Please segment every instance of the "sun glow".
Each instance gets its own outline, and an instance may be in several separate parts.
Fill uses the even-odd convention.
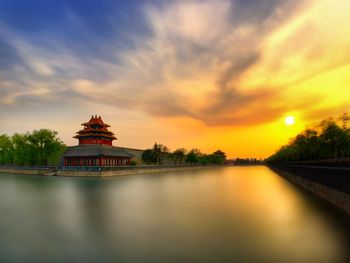
[[[287,116],[285,119],[285,124],[289,126],[292,125],[296,124],[295,123],[295,117],[293,116]]]

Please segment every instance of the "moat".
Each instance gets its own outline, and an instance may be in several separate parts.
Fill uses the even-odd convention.
[[[350,218],[318,198],[290,183],[264,166],[229,167],[106,178],[48,177],[0,174],[0,262],[350,262],[348,247],[350,240]]]

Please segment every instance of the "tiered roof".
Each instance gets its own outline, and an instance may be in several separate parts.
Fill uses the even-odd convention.
[[[108,130],[109,125],[103,122],[103,121],[101,117],[96,115],[91,117],[91,118],[88,122],[80,124],[85,128],[75,133],[78,133],[72,138],[76,138],[79,139],[83,137],[103,137],[108,139],[112,141],[117,139],[114,133]]]
[[[133,157],[134,155],[128,152],[121,148],[103,145],[80,145],[78,146],[68,147],[65,154],[66,157],[78,157],[78,156],[82,157],[95,156],[105,156],[126,157]]]
[[[93,115],[91,118],[88,122],[80,124],[83,126],[98,125],[105,127],[109,127],[111,126],[103,122],[103,121],[100,115],[98,118],[96,114],[95,117]]]

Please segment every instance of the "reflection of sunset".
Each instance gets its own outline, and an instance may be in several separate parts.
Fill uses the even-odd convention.
[[[247,207],[256,209],[261,211],[256,211],[253,213],[262,214],[267,214],[268,218],[267,222],[270,222],[275,227],[279,226],[275,224],[284,224],[294,220],[296,215],[302,211],[296,211],[296,209],[300,209],[298,197],[293,190],[290,189],[290,185],[282,179],[276,176],[266,168],[259,167],[247,169],[243,167],[236,172],[240,175],[236,175],[244,178],[245,185],[240,186],[250,190],[240,192],[239,199],[242,199],[242,202],[246,203]],[[259,176],[257,172],[253,177],[252,175],[256,171],[262,172],[260,171],[264,169],[264,175]]]
[[[1,133],[23,132],[41,128],[50,128],[57,131],[67,144],[74,144],[71,134],[77,129],[76,121],[92,114],[103,115],[107,122],[118,129],[118,144],[138,148],[150,147],[156,141],[166,144],[170,149],[195,147],[209,153],[220,147],[230,157],[266,157],[307,126],[323,118],[336,115],[349,110],[349,96],[345,96],[349,88],[350,31],[348,11],[350,7],[349,1],[341,0],[299,1],[273,1],[269,3],[219,0],[215,1],[172,1],[163,5],[150,2],[126,6],[126,13],[134,14],[132,20],[113,22],[117,8],[105,8],[103,12],[87,13],[70,6],[62,6],[60,10],[71,10],[54,17],[50,12],[38,14],[40,8],[26,9],[26,14],[12,22],[12,11],[5,15],[0,28],[0,48],[4,51],[6,63],[0,62],[0,99],[2,127]],[[7,13],[0,3],[0,14]],[[34,23],[35,17],[44,23]]]
[[[38,258],[51,263],[54,254],[56,262],[70,262],[76,259],[119,262],[182,262],[186,262],[190,259],[199,262],[347,262],[347,250],[348,221],[322,201],[318,199],[313,200],[310,196],[263,166],[237,166],[206,169],[190,170],[108,178],[70,178],[56,177],[0,175],[0,206],[3,212],[0,222],[2,233],[0,240],[3,252],[1,256],[2,262],[36,262]],[[52,245],[60,243],[60,249]]]
[[[307,244],[308,248],[317,251],[331,252],[335,258],[341,254],[340,249],[336,244],[337,236],[337,232],[328,231],[331,222],[322,219],[315,211],[312,203],[305,202],[305,196],[294,186],[289,182],[271,171],[265,167],[237,167],[225,170],[225,189],[228,205],[239,207],[239,214],[253,218],[259,218],[259,224],[252,226],[262,238],[268,238],[266,248],[271,244],[278,244],[282,250],[291,240],[297,240],[302,239],[303,246]],[[317,239],[320,229],[324,230],[331,242],[324,243]],[[266,229],[272,230],[270,234],[265,233]],[[292,248],[288,248],[298,251],[296,247]],[[293,243],[297,246],[299,242]],[[251,223],[247,220],[246,224]],[[307,235],[302,234],[307,232]],[[237,207],[235,211],[237,214]]]

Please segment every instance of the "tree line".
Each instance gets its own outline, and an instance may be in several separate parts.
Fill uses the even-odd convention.
[[[201,151],[197,149],[192,149],[189,151],[183,148],[179,148],[172,152],[164,145],[155,143],[153,147],[144,151],[142,155],[142,161],[147,164],[159,165],[168,164],[183,165],[185,162],[192,165],[197,164],[205,165],[210,164],[224,164],[226,160],[226,154],[220,150],[215,151],[214,153],[210,154],[201,153]]]
[[[252,158],[236,158],[234,161],[235,164],[238,165],[256,165],[261,164],[264,162],[260,159]]]
[[[317,125],[311,128],[305,130],[292,139],[288,145],[283,146],[274,154],[266,160],[269,163],[305,162],[312,161],[319,161],[332,159],[333,160],[338,160],[343,158],[350,157],[350,130],[348,127],[348,121],[350,120],[350,116],[346,113],[345,113],[336,120],[331,118],[324,120]]]
[[[39,129],[41,130],[36,130],[31,133],[20,134],[16,133],[12,136],[9,136],[5,134],[0,135],[0,164],[7,165],[57,165],[65,149],[65,145],[58,137],[58,132],[46,129]]]

